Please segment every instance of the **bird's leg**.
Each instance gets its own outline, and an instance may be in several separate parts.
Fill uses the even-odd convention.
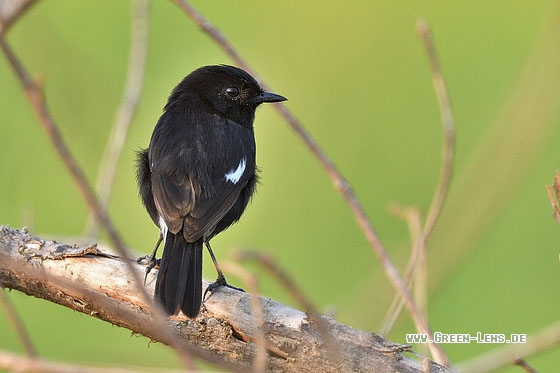
[[[141,257],[136,261],[140,264],[147,264],[147,266],[145,272],[144,285],[145,283],[148,275],[151,271],[154,268],[159,266],[160,260],[157,260],[156,257],[157,251],[163,239],[162,233],[160,232],[158,240],[151,255],[149,256],[143,256]]]
[[[222,271],[219,265],[208,241],[204,242],[208,250],[215,267],[218,274],[217,280],[213,283],[209,284],[205,291],[203,297],[204,301],[208,292],[213,293],[218,287],[223,286],[240,291],[245,292],[243,289],[228,284]]]
[[[161,232],[160,232],[158,240],[150,257],[150,262],[155,262],[156,260],[156,256],[158,249],[160,245],[163,240],[163,236]]]

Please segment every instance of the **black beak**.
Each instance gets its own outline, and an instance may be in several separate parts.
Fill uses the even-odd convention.
[[[268,92],[262,92],[259,96],[255,97],[255,100],[258,104],[263,103],[270,103],[286,101],[288,99],[280,95]]]

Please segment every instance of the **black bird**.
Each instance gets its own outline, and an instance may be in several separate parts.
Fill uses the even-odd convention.
[[[155,287],[155,296],[169,315],[176,314],[181,310],[187,316],[193,318],[199,313],[202,300],[202,257],[203,243],[207,246],[218,272],[218,278],[214,286],[228,285],[218,266],[209,244],[211,238],[227,228],[240,218],[255,190],[257,179],[255,159],[256,148],[253,129],[255,110],[261,103],[286,101],[285,97],[264,91],[248,73],[233,66],[219,65],[199,68],[187,76],[174,88],[154,129],[148,149],[138,152],[137,175],[140,196],[150,217],[159,228],[165,243]]]

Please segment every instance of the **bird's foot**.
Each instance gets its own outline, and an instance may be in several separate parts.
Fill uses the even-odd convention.
[[[137,263],[141,265],[145,265],[146,267],[145,272],[144,283],[145,285],[146,281],[148,275],[151,271],[151,270],[155,268],[159,268],[160,263],[162,259],[157,259],[153,256],[151,255],[147,255],[141,257],[137,259]]]
[[[213,294],[217,288],[221,287],[222,286],[230,288],[238,291],[245,292],[244,289],[233,286],[228,283],[223,275],[219,275],[217,279],[214,283],[209,284],[205,291],[203,296],[203,300],[206,300],[206,296],[208,293]]]
[[[150,265],[154,260],[154,258],[150,255],[146,255],[138,258],[136,261],[138,264],[146,266]]]

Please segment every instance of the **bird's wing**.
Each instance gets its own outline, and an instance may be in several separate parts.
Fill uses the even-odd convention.
[[[152,191],[157,210],[171,232],[176,233],[184,228],[183,234],[188,241],[192,242],[212,233],[213,229],[235,203],[240,193],[254,176],[255,170],[254,156],[255,152],[254,140],[252,131],[224,119],[222,125],[215,123],[211,124],[199,121],[191,125],[184,138],[175,137],[169,142],[169,136],[165,137],[166,145],[158,139],[158,135],[154,135],[150,148],[150,156],[152,164]],[[161,121],[172,120],[162,117]]]
[[[196,200],[193,211],[185,217],[184,226],[184,235],[187,240],[196,240],[202,236],[200,235],[211,236],[220,232],[214,232],[215,227],[235,204],[243,190],[251,180],[255,178],[255,171],[254,158],[248,160],[246,155],[237,158],[229,158],[229,162],[218,165],[215,169],[215,175],[212,179],[215,193],[213,197],[207,198],[203,197]],[[240,216],[236,216],[224,224],[228,226]],[[232,163],[231,159],[236,159]],[[227,166],[231,164],[234,166]]]
[[[160,217],[172,233],[178,233],[183,227],[183,218],[192,211],[195,201],[195,194],[193,186],[188,177],[177,177],[177,174],[169,173],[164,170],[153,169],[152,174],[152,191],[157,210]]]

